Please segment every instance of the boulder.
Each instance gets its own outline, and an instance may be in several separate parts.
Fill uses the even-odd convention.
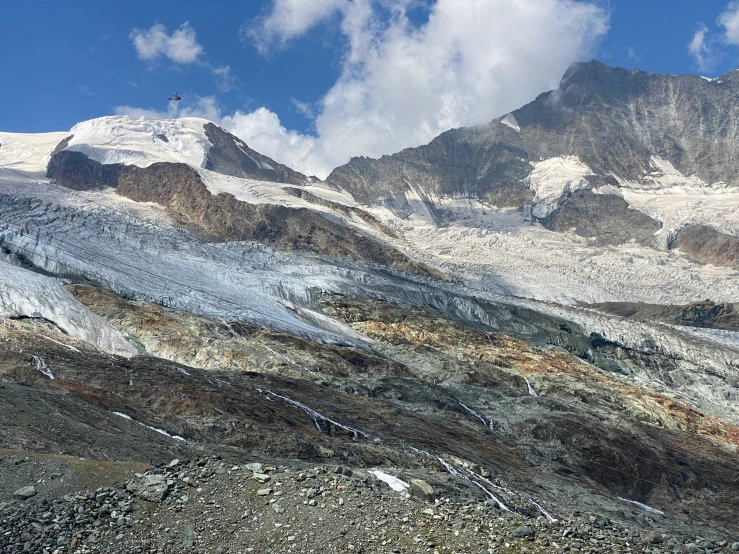
[[[164,475],[150,475],[146,474],[139,479],[132,481],[127,485],[127,489],[141,498],[148,501],[158,503],[162,502],[169,492],[169,486],[166,482]]]
[[[429,501],[435,501],[435,493],[433,487],[425,481],[420,479],[410,479],[410,491],[411,496],[420,500]]]
[[[30,485],[21,488],[17,490],[13,493],[13,497],[22,500],[26,500],[36,495],[37,491],[35,487]]]
[[[535,537],[535,532],[533,528],[529,526],[521,526],[512,531],[511,536],[518,538],[526,538],[532,541]]]

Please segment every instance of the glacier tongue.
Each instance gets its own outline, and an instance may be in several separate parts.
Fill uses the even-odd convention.
[[[120,332],[106,321],[91,312],[72,296],[58,281],[0,261],[0,317],[22,317],[43,318],[54,323],[58,327],[72,337],[85,341],[106,352],[130,357],[137,353],[135,348],[128,343]]]

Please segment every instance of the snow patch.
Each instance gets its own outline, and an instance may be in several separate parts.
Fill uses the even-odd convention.
[[[254,158],[250,155],[243,149],[241,145],[237,144],[237,146],[250,160],[256,164],[259,169],[270,170],[274,170],[274,168],[269,164],[265,162],[261,162]]]
[[[409,484],[403,481],[398,478],[391,475],[380,470],[371,470],[367,473],[374,475],[377,479],[382,481],[388,484],[393,491],[400,492],[407,490],[410,486]]]
[[[56,378],[48,367],[44,359],[35,355],[32,356],[34,366],[38,371],[53,381]]]
[[[509,127],[520,133],[521,129],[514,115],[512,114],[507,114],[500,122],[500,123]]]
[[[80,353],[80,350],[74,347],[61,342],[53,339],[45,335],[41,335],[41,337],[46,339],[52,342],[65,347],[75,352]]]
[[[288,404],[298,408],[305,412],[312,420],[317,430],[321,432],[327,432],[327,424],[331,424],[339,428],[352,433],[354,438],[361,436],[365,438],[373,437],[368,433],[358,429],[341,423],[328,417],[300,402],[286,396],[275,393],[270,390],[265,390],[257,389],[259,393],[265,395],[268,400],[270,397],[275,397]]]
[[[623,501],[637,506],[645,510],[650,512],[659,514],[664,516],[664,512],[651,507],[639,502],[619,497],[616,497]]]
[[[533,215],[539,218],[544,218],[555,210],[558,202],[563,194],[587,188],[590,186],[585,177],[593,175],[593,171],[576,156],[565,156],[552,158],[539,162],[533,162],[534,169],[529,177],[529,186],[535,193],[535,205],[532,211]]]
[[[184,438],[178,435],[173,435],[162,429],[147,425],[146,424],[136,420],[130,416],[121,412],[113,411],[112,413],[118,416],[138,424],[144,427],[154,431],[158,433],[178,441],[187,442]]]
[[[81,152],[91,159],[104,164],[123,164],[147,167],[157,162],[184,163],[197,168],[204,168],[211,144],[205,133],[204,126],[209,121],[199,118],[155,119],[144,117],[120,116],[108,116],[78,123],[68,133],[74,135],[66,149]],[[157,135],[165,135],[169,141],[164,141]]]

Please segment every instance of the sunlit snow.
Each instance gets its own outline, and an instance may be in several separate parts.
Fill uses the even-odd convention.
[[[370,470],[369,473],[375,476],[377,479],[387,483],[392,490],[398,492],[403,492],[411,486],[409,484],[396,477],[384,472],[380,470]]]

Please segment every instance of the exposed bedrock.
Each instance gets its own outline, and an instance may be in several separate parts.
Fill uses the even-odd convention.
[[[692,75],[664,75],[614,68],[594,62],[572,64],[556,90],[542,94],[537,99],[512,113],[521,133],[496,119],[488,124],[448,131],[427,144],[378,159],[356,158],[333,171],[328,180],[349,190],[365,202],[403,190],[405,178],[429,193],[448,194],[467,192],[477,193],[480,198],[502,198],[505,206],[520,205],[532,199],[522,182],[532,170],[528,162],[560,156],[576,155],[599,176],[615,175],[638,182],[649,167],[652,155],[668,160],[685,175],[696,175],[710,183],[720,181],[735,183],[739,174],[736,130],[739,126],[739,113],[724,108],[733,105],[739,86],[739,74],[733,72],[711,81]]]
[[[638,211],[633,209],[619,196],[603,194],[595,194],[589,190],[581,190],[570,194],[563,198],[557,210],[541,221],[544,226],[552,231],[563,232],[571,231],[580,236],[594,239],[598,245],[617,245],[633,240],[641,243],[650,240],[662,227],[661,223]]]
[[[437,453],[452,463],[463,459],[515,492],[504,499],[527,515],[539,515],[528,499],[531,495],[557,514],[571,505],[620,519],[630,512],[615,496],[640,501],[667,512],[670,525],[687,526],[709,522],[716,529],[731,529],[737,510],[735,473],[729,446],[738,440],[735,429],[690,410],[685,404],[642,389],[584,363],[565,352],[536,348],[505,335],[480,332],[425,310],[335,296],[324,297],[324,309],[379,341],[377,355],[317,344],[244,326],[191,316],[141,302],[124,301],[88,288],[74,287],[89,308],[105,316],[167,357],[194,360],[191,366],[142,355],[129,360],[100,355],[73,341],[78,351],[38,338],[38,330],[22,321],[3,331],[14,347],[0,352],[0,378],[12,385],[5,403],[0,403],[0,440],[9,447],[60,451],[79,456],[149,461],[152,441],[158,437],[163,449],[154,459],[205,451],[243,458],[251,453],[316,461],[444,470],[434,459],[415,454],[409,446]],[[222,349],[239,362],[238,371],[194,369],[193,364],[208,367],[207,351]],[[15,430],[50,411],[59,416],[23,435]],[[34,369],[29,352],[47,361],[56,378],[52,381]],[[356,437],[342,425],[363,431],[380,440]],[[259,360],[267,347],[277,353],[266,365]],[[154,432],[152,427],[185,438],[184,442]],[[276,394],[314,410],[309,413]],[[318,425],[315,414],[334,420]],[[86,417],[100,423],[83,427]],[[526,391],[529,383],[539,396]],[[133,422],[112,413],[125,413]]]
[[[657,320],[672,324],[703,328],[718,329],[739,332],[739,311],[736,304],[724,303],[714,303],[710,299],[685,305],[663,305],[639,303],[613,302],[588,305],[593,308],[623,317],[643,321],[652,321]]]
[[[266,181],[304,185],[308,180],[305,176],[251,149],[241,140],[213,123],[205,123],[204,130],[206,135],[212,146],[208,151],[205,168],[220,173],[237,177]]]
[[[362,157],[352,159],[349,163],[334,170],[326,181],[351,192],[361,203],[398,203],[397,197],[420,190],[424,195],[445,196],[470,196],[499,207],[517,207],[532,200],[533,194],[524,180],[532,170],[520,136],[511,128],[496,123],[449,131],[442,134],[427,145],[416,148],[409,148],[391,156],[384,156],[378,160]]]
[[[683,252],[702,262],[718,266],[730,267],[739,270],[739,238],[728,234],[722,233],[707,225],[687,225],[678,232],[677,239],[674,244]]]

